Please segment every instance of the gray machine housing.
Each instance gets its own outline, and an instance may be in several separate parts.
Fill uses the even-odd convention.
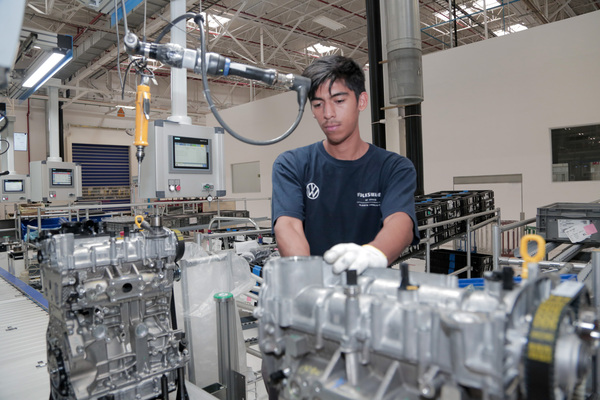
[[[1,193],[0,202],[25,202],[30,199],[30,180],[29,175],[17,174],[8,174],[0,178],[0,195]]]
[[[501,280],[487,279],[484,290],[459,289],[457,277],[411,272],[408,285],[403,288],[397,269],[369,269],[350,285],[346,276],[334,275],[330,266],[319,257],[278,258],[270,261],[263,271],[264,282],[255,314],[259,319],[259,344],[271,379],[280,387],[280,399],[422,400],[427,399],[457,400],[578,399],[585,387],[592,349],[579,328],[585,315],[597,320],[593,307],[585,311],[585,287],[583,283],[568,281],[560,284],[557,276],[537,275],[530,264],[530,277],[519,286],[504,290]],[[532,333],[539,316],[553,320],[555,330]],[[549,363],[543,365],[533,359],[538,356],[531,352],[537,348],[548,349]],[[547,312],[548,306],[557,298],[565,307],[560,315]],[[535,342],[541,338],[551,337],[548,342]]]
[[[14,137],[14,133],[15,116],[7,116],[7,125],[5,129],[2,133],[2,138],[8,142],[8,148],[0,157],[1,170],[5,173],[9,173],[0,177],[0,202],[26,202],[30,197],[30,188],[29,175],[21,174],[17,174],[15,171],[14,159],[15,155]]]
[[[82,184],[81,165],[77,163],[57,161],[43,160],[41,161],[32,161],[30,164],[30,192],[32,201],[52,202],[53,201],[74,201],[82,198]],[[70,182],[64,181],[58,182],[53,179],[53,175],[59,173],[70,174]]]
[[[187,125],[165,120],[158,120],[149,124],[148,131],[148,145],[145,149],[145,156],[141,166],[141,179],[139,183],[139,196],[143,198],[205,197],[221,197],[226,195],[224,164],[224,130],[220,128]],[[204,168],[197,168],[175,165],[175,159],[174,143],[176,137],[191,141],[203,141],[207,144],[208,152],[208,165]]]

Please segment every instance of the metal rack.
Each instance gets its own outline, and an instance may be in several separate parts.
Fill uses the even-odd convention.
[[[425,231],[425,236],[418,244],[425,244],[425,249],[410,253],[399,258],[398,262],[421,255],[425,255],[426,267],[426,272],[431,272],[431,250],[440,247],[446,243],[466,237],[466,248],[470,250],[472,241],[471,234],[475,231],[493,223],[499,224],[500,218],[500,208],[496,209],[460,217],[450,219],[435,223],[419,226],[420,231]],[[463,221],[466,221],[466,231],[455,235],[438,242],[434,242],[432,234],[434,228],[440,227]],[[457,275],[466,271],[469,279],[472,271],[471,260],[471,251],[466,251],[467,265],[464,267],[451,273],[450,275]],[[475,219],[492,215],[494,216],[476,224],[473,224]]]

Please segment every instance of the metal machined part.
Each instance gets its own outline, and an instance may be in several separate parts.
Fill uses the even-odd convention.
[[[48,364],[51,386],[51,400],[112,398],[119,399],[154,399],[165,390],[174,390],[177,384],[179,371],[187,363],[189,356],[183,345],[184,332],[171,327],[171,304],[174,274],[183,243],[179,241],[174,232],[158,227],[139,232],[126,231],[122,238],[104,231],[101,224],[83,234],[77,222],[55,233],[45,234],[40,243],[39,256],[44,294],[48,301],[49,319],[47,334]]]
[[[557,277],[537,273],[534,265],[530,277],[517,286],[505,285],[504,275],[508,270],[487,274],[483,290],[459,289],[456,277],[412,272],[403,285],[396,269],[369,269],[359,276],[354,286],[347,276],[333,274],[330,266],[318,257],[272,259],[263,270],[264,281],[255,314],[259,319],[259,344],[271,376],[284,376],[278,383],[281,399],[309,398],[330,399],[396,399],[419,400],[425,399],[498,400],[537,399],[530,388],[544,386],[539,392],[549,400],[571,399],[574,393],[583,390],[592,370],[589,365],[598,334],[596,317],[592,315],[585,286],[577,282],[560,282]]]

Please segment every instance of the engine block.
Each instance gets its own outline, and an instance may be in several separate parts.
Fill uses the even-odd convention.
[[[479,399],[569,399],[585,390],[586,376],[590,370],[592,339],[583,326],[593,330],[597,323],[584,324],[580,321],[597,321],[594,310],[588,307],[586,286],[578,282],[560,282],[558,276],[537,275],[534,265],[530,267],[530,278],[514,288],[512,270],[488,274],[484,290],[459,289],[456,276],[404,272],[402,283],[397,269],[370,269],[359,277],[332,274],[331,267],[318,257],[296,257],[269,261],[264,271],[264,280],[255,314],[260,319],[259,343],[271,382],[280,390],[280,399],[393,399],[412,400],[433,399],[456,400]]]
[[[57,232],[44,234],[41,238],[38,256],[41,266],[42,283],[49,310],[49,324],[47,332],[47,349],[51,388],[51,399],[108,399],[112,400],[133,399],[153,399],[167,391],[174,390],[178,382],[178,373],[189,357],[182,343],[183,332],[172,328],[171,301],[176,262],[183,254],[184,245],[173,231],[157,226],[138,232],[128,232],[121,238],[103,231],[103,225],[89,222],[65,225]]]

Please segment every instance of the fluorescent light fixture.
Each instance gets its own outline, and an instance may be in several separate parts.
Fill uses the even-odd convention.
[[[449,21],[449,12],[446,10],[444,10],[446,11],[433,13],[434,16],[443,21]]]
[[[215,29],[220,28],[222,24],[223,26],[228,23],[231,19],[226,17],[213,15],[209,15],[208,22],[208,26]]]
[[[123,105],[116,105],[115,108],[120,108],[133,110],[137,108],[135,106]]]
[[[317,43],[313,45],[306,48],[307,51],[311,53],[316,54],[314,53],[321,55],[329,54],[338,49],[338,47],[332,46],[327,46],[320,43]]]
[[[496,34],[498,36],[502,36],[508,34],[517,32],[522,31],[528,29],[527,27],[521,24],[514,24],[510,26],[505,30],[497,30],[492,33]]]
[[[24,78],[24,82],[19,86],[13,86],[9,97],[18,99],[22,101],[26,99],[35,92],[59,71],[73,58],[73,52],[72,37],[68,35],[55,34],[55,40],[54,47],[48,48],[52,50],[43,52],[28,69]],[[50,33],[48,38],[52,40]]]
[[[323,16],[319,16],[315,18],[314,17],[313,21],[323,26],[333,30],[336,31],[345,28],[346,26],[327,17]]]
[[[64,59],[66,55],[59,53],[52,53],[48,59],[38,68],[35,70],[23,84],[22,86],[28,88],[33,87]],[[57,70],[53,72],[55,73],[59,70]]]
[[[529,28],[521,24],[513,24],[515,25],[511,25],[511,28],[512,32],[516,32],[523,31]]]
[[[500,6],[501,5],[498,1],[494,0],[486,0],[485,3],[485,7],[488,9]],[[473,7],[477,9],[482,10],[484,9],[484,0],[478,0],[473,3]]]

